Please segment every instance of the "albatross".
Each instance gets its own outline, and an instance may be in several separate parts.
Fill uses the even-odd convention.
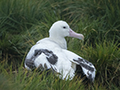
[[[62,79],[65,80],[63,79],[67,80],[67,79],[71,80],[73,79],[75,75],[76,67],[78,64],[81,67],[82,71],[87,78],[92,82],[94,81],[95,76],[95,72],[96,70],[93,64],[90,62],[84,59],[78,55],[68,50],[67,49],[67,43],[65,39],[65,37],[72,37],[77,38],[83,40],[84,38],[85,37],[81,34],[74,32],[70,27],[65,21],[59,20],[61,21],[57,21],[50,27],[49,32],[49,37],[39,40],[36,44],[32,46],[25,59],[25,68],[29,70],[36,69],[34,68],[39,68],[41,70],[46,70],[50,69],[55,70],[53,71],[60,74],[56,76],[58,76]]]

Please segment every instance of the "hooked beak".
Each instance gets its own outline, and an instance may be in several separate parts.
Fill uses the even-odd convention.
[[[84,40],[84,36],[81,34],[74,32],[71,28],[69,31],[69,36],[72,37],[77,38],[83,40]]]

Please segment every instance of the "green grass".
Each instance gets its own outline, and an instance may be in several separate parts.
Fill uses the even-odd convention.
[[[81,79],[77,77],[76,77],[72,80],[71,81],[67,80],[66,82],[66,80],[62,80],[57,77],[51,73],[52,74],[46,75],[46,72],[42,72],[42,75],[41,73],[36,71],[36,70],[32,72],[27,70],[23,68],[23,64],[21,65],[20,66],[17,70],[13,70],[12,65],[11,66],[7,66],[9,64],[6,64],[6,66],[2,64],[1,62],[0,68],[2,73],[0,75],[0,88],[3,90],[7,90],[5,89],[12,90],[10,89],[17,90],[15,89],[22,90],[34,90],[32,89],[36,90],[40,89],[45,90],[71,90],[75,89],[76,90],[80,89],[84,90],[84,89],[103,90],[103,89],[106,90],[104,86],[103,88],[102,85],[99,85],[95,83],[94,85],[91,84],[85,85],[82,83],[82,79]]]
[[[36,89],[36,90],[40,89],[45,90],[71,90],[75,89],[76,90],[80,89],[84,90],[88,89],[89,90],[120,90],[120,83],[119,85],[120,78],[120,16],[120,4],[119,6],[120,0],[63,0],[0,0],[0,89],[3,90],[17,90],[15,89],[21,90]],[[97,69],[95,81],[93,85],[89,84],[83,83],[81,78],[76,77],[71,81],[67,81],[61,80],[57,77],[52,74],[46,76],[46,72],[41,73],[36,71],[30,72],[32,71],[27,71],[24,67],[23,63],[26,55],[30,48],[39,40],[45,37],[48,37],[48,31],[51,25],[58,20],[65,20],[70,26],[74,31],[84,34],[85,38],[84,42],[77,39],[71,38],[66,38],[68,43],[68,49],[72,51],[93,63]]]

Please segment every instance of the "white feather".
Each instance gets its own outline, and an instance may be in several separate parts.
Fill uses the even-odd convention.
[[[49,59],[52,55],[53,54],[49,54],[49,56],[44,53],[41,53],[39,56],[35,57],[34,58],[34,66],[38,69],[41,64],[44,68],[46,64],[48,70],[49,69],[51,68],[58,73],[60,73],[59,77],[63,79],[70,79],[70,80],[74,78],[75,75],[76,65],[80,65],[79,61],[78,63],[77,61],[79,57],[81,59],[83,58],[74,53],[68,50],[67,49],[66,51],[67,47],[66,41],[64,37],[70,35],[68,34],[72,32],[73,34],[69,34],[72,35],[74,37],[75,37],[74,34],[76,34],[74,31],[72,31],[67,23],[63,21],[59,21],[52,25],[52,26],[49,31],[50,36],[47,38],[43,38],[45,39],[40,40],[33,46],[32,47],[28,53],[26,57],[26,61],[30,59],[34,56],[35,52],[35,50],[46,49],[53,52],[58,58],[56,59],[58,59],[56,63],[54,65],[50,63],[47,59],[48,57]],[[92,75],[93,81],[95,77],[95,72],[96,70],[94,66],[92,64],[92,66],[85,62],[80,62],[83,63],[84,63],[84,64],[94,68],[94,71],[92,72],[88,70],[84,67],[81,66],[82,69],[85,75],[89,78],[89,77],[88,73]],[[77,34],[77,38],[84,38],[83,35],[79,34]],[[29,71],[30,69],[27,65],[26,63],[28,62],[25,62],[25,69],[26,67]],[[65,30],[63,27],[63,26],[67,28]],[[63,34],[65,35],[62,35]]]

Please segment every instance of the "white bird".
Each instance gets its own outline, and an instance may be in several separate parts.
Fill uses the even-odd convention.
[[[55,72],[60,73],[58,76],[63,79],[73,79],[75,75],[76,67],[78,64],[81,67],[83,72],[89,80],[90,79],[93,83],[95,76],[95,72],[96,70],[93,64],[90,62],[86,60],[74,53],[68,50],[67,49],[67,44],[65,38],[67,36],[77,38],[83,40],[84,38],[84,36],[73,31],[65,21],[60,20],[60,21],[55,22],[51,27],[49,31],[49,37],[40,40],[33,46],[32,46],[26,57],[25,62],[25,69],[26,67],[29,71],[30,70],[34,68],[40,68],[41,70],[50,69],[54,70]]]

